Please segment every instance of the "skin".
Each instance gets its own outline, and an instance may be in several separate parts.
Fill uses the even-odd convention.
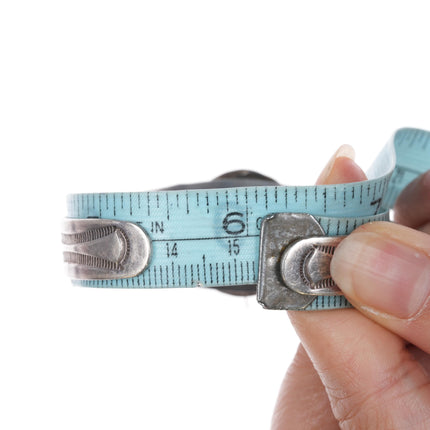
[[[349,270],[342,262],[342,251],[333,257],[332,276],[356,309],[306,312],[294,311],[287,312],[301,342],[299,348],[282,384],[272,421],[272,430],[289,429],[323,430],[334,429],[430,429],[430,311],[426,297],[430,285],[422,285],[423,291],[418,311],[411,315],[396,315],[398,307],[394,298],[381,302],[390,312],[370,306],[366,301],[370,298],[360,291],[360,279],[366,279],[366,272]],[[377,222],[360,227],[346,239],[353,245],[360,239],[377,240],[378,246],[392,243],[401,244],[403,251],[413,254],[422,253],[421,263],[430,267],[430,215],[430,171],[419,177],[403,191],[395,206],[395,219],[400,224]],[[316,182],[322,184],[351,182],[365,180],[365,175],[352,159],[354,154],[344,149],[338,151],[332,158]],[[401,291],[408,301],[408,285],[396,285],[397,291]],[[388,291],[377,291],[379,279],[375,279],[375,294],[392,294]]]

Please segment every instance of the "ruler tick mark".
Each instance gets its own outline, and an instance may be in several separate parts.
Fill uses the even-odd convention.
[[[203,270],[204,282],[205,286],[207,284],[207,280],[206,265],[206,256],[204,255],[202,256],[203,264]]]
[[[166,193],[166,212],[167,220],[171,219],[170,218],[169,196],[169,193]]]
[[[328,188],[324,187],[323,195],[324,203],[324,213],[328,212],[327,211],[327,189]]]
[[[172,284],[175,285],[175,274],[174,267],[175,269],[174,262],[171,262],[171,266],[172,278]]]
[[[234,273],[235,283],[237,284],[238,273],[237,272],[237,260],[238,259],[234,258]]]
[[[201,282],[200,279],[200,265],[201,264],[197,263],[197,282]]]
[[[244,262],[240,261],[240,266],[241,278],[241,282],[243,285],[244,281],[244,278],[243,263]]]

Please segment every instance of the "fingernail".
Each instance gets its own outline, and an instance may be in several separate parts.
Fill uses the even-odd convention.
[[[399,318],[410,318],[420,312],[430,293],[430,258],[421,251],[373,232],[359,232],[352,234],[341,242],[334,254],[331,264],[331,273],[336,283],[344,293],[355,305],[368,307],[380,312]]]
[[[336,159],[340,157],[346,157],[354,160],[355,156],[354,149],[349,145],[344,144],[334,154],[330,159],[318,178],[317,184],[321,184],[326,182],[327,178],[329,177],[334,165]]]

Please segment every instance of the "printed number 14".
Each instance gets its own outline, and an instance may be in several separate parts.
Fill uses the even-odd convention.
[[[178,255],[177,243],[169,244],[169,242],[166,243],[166,248],[167,256],[168,258],[173,257],[177,257]]]

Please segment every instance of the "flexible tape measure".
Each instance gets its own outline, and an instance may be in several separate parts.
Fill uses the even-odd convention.
[[[274,214],[311,214],[327,236],[347,235],[360,225],[374,220],[389,220],[388,212],[401,190],[412,180],[430,167],[430,132],[414,129],[402,129],[397,131],[370,168],[367,181],[337,185],[295,186],[263,185],[208,189],[166,190],[146,192],[77,194],[68,196],[66,225],[63,237],[65,260],[70,268],[74,284],[93,287],[148,288],[205,287],[232,287],[257,284],[262,265],[262,225]],[[350,306],[342,295],[319,295],[317,291],[303,309],[329,309]],[[137,226],[142,237],[135,244],[133,228],[129,225]],[[138,275],[128,271],[132,262],[137,264]],[[301,221],[296,216],[293,223]]]

